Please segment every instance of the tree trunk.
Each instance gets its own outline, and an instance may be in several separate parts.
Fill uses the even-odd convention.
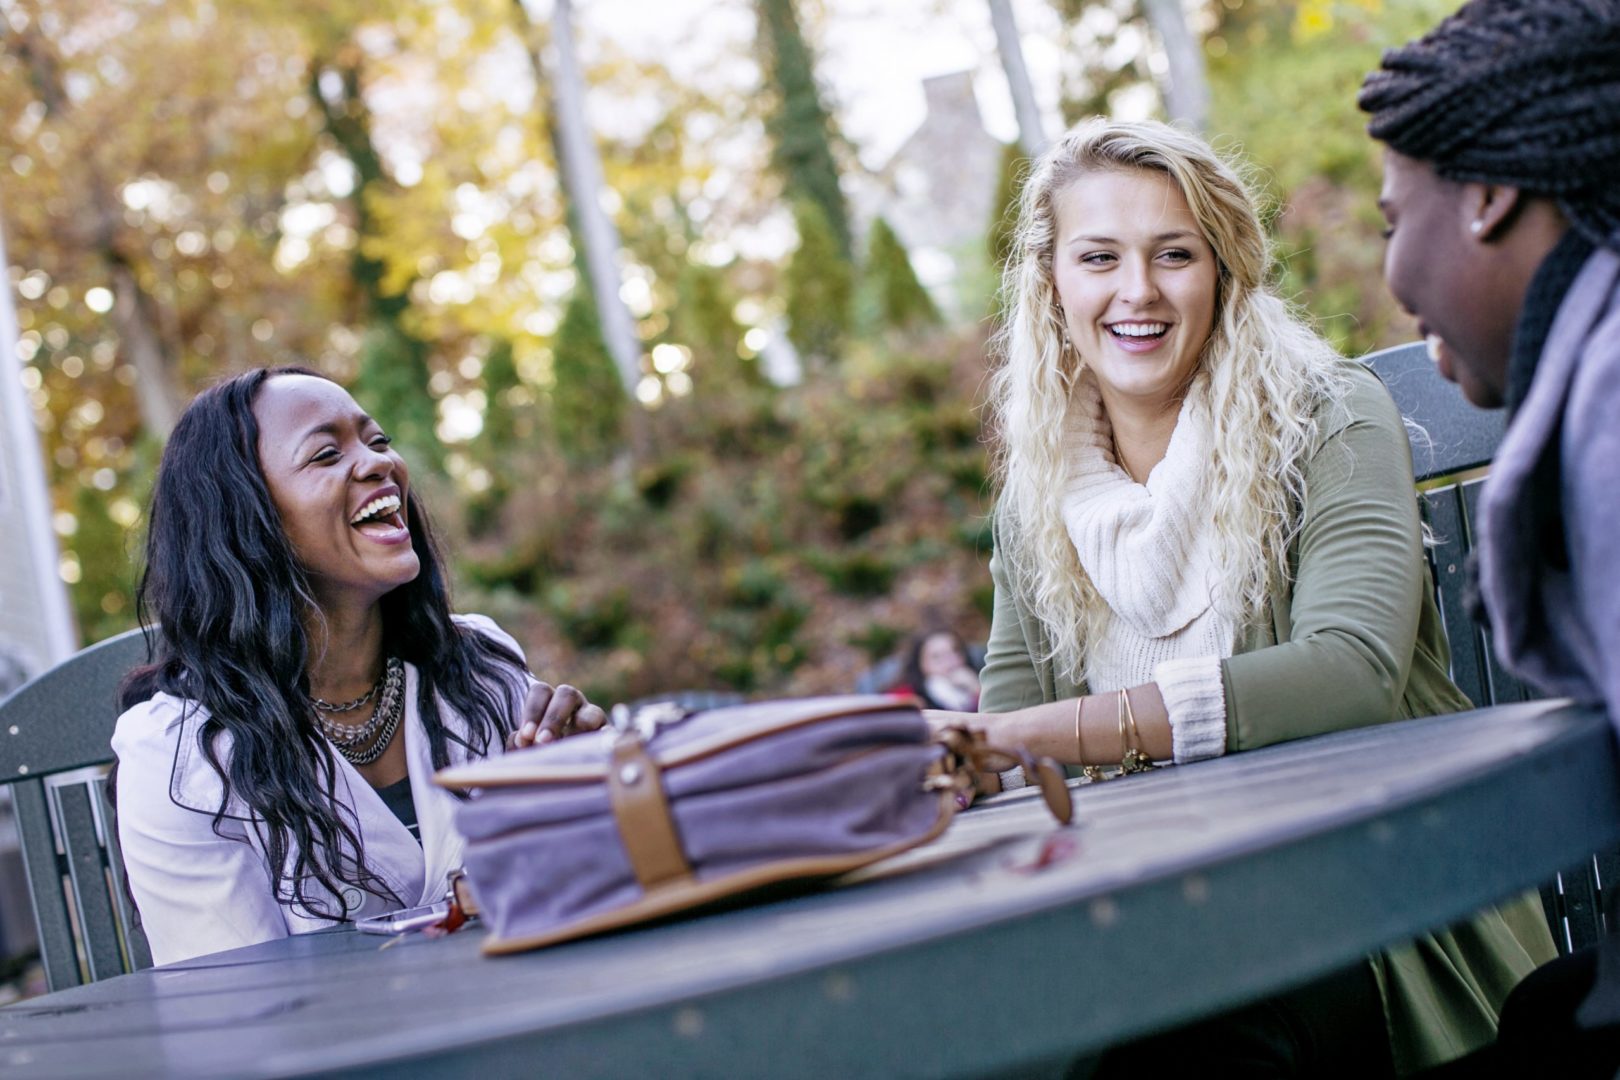
[[[178,419],[179,407],[169,363],[156,328],[151,299],[140,286],[133,269],[124,259],[109,250],[104,254],[115,298],[112,316],[129,361],[137,372],[135,390],[144,426],[152,434],[165,441]]]
[[[1019,34],[1011,7],[1011,0],[989,0],[990,13],[996,36],[998,49],[1012,98],[1019,129],[1019,143],[1026,156],[1033,159],[1045,148],[1047,141],[1039,111],[1023,57]]]
[[[371,217],[366,198],[367,192],[387,179],[370,134],[369,116],[360,85],[360,71],[352,49],[340,49],[346,56],[334,62],[317,57],[311,65],[309,92],[324,121],[324,127],[355,170],[356,178],[348,200],[355,215],[356,233],[363,238],[371,233]],[[366,254],[364,243],[356,243],[351,264],[352,277],[364,295],[369,320],[395,326],[409,303],[408,289],[387,296],[380,290],[385,268],[382,262]],[[336,76],[342,92],[336,100],[329,100],[320,83],[325,72]]]
[[[361,345],[358,385],[375,414],[381,416],[412,457],[442,470],[445,451],[435,432],[437,403],[429,391],[432,345],[412,331],[406,318],[411,305],[409,285],[391,293],[382,288],[387,268],[383,261],[368,254],[366,241],[375,228],[368,202],[370,194],[391,183],[371,135],[371,118],[362,88],[362,53],[350,42],[340,42],[311,60],[308,88],[326,130],[355,170],[355,182],[348,197],[359,238],[351,258],[351,279],[363,302],[367,329]],[[329,75],[337,80],[330,90],[322,88],[322,77]]]
[[[647,416],[635,393],[642,375],[641,346],[635,324],[620,295],[618,259],[621,243],[616,227],[600,204],[605,185],[598,151],[584,111],[585,85],[575,49],[571,2],[555,0],[549,48],[530,15],[525,0],[513,0],[526,45],[546,130],[560,173],[569,232],[575,251],[575,265],[582,271],[597,317],[599,333],[627,398],[623,415],[628,442],[628,457],[621,455],[618,464],[625,470],[650,456],[651,434]]]
[[[534,49],[529,49],[538,81],[551,89],[554,145],[578,244],[598,312],[602,334],[628,396],[634,401],[636,388],[642,375],[641,347],[633,319],[620,296],[618,256],[621,245],[616,227],[601,205],[601,193],[605,186],[598,152],[585,115],[585,86],[575,47],[571,0],[554,0],[548,66]]]
[[[772,159],[790,200],[807,199],[817,203],[838,242],[840,258],[852,263],[854,247],[848,207],[841,187],[837,162],[833,150],[837,127],[822,100],[815,76],[815,56],[806,40],[794,0],[757,0],[757,47],[767,87],[774,90],[777,98],[767,119],[767,130],[773,141]]]
[[[1143,0],[1145,12],[1163,44],[1169,68],[1165,97],[1166,107],[1171,119],[1180,121],[1201,132],[1206,128],[1209,103],[1209,91],[1201,44],[1188,24],[1181,0]]]
[[[26,671],[35,674],[75,653],[80,643],[68,590],[58,572],[59,548],[51,525],[53,508],[39,431],[20,376],[22,365],[15,351],[19,332],[8,279],[0,279],[0,480],[9,494],[7,512],[0,520],[0,540],[5,548],[9,586],[22,585],[6,597],[6,607],[0,610],[0,624],[14,635],[3,643],[27,653]],[[0,230],[0,267],[7,266],[4,237]],[[1,697],[13,687],[0,688]]]
[[[92,216],[82,234],[82,240],[107,269],[115,299],[111,317],[127,356],[137,373],[136,394],[144,429],[164,441],[179,417],[180,395],[175,383],[173,364],[158,328],[156,302],[142,287],[132,265],[116,244],[122,218],[109,186],[104,183],[93,159],[82,166]],[[26,67],[48,119],[59,117],[71,107],[52,50],[32,25],[26,32],[11,31],[6,37],[11,51]]]

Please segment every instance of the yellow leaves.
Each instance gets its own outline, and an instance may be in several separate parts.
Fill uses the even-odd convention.
[[[1302,43],[1324,36],[1332,30],[1334,25],[1333,4],[1330,0],[1307,0],[1301,3],[1296,11],[1293,32],[1295,40]]]
[[[1334,31],[1339,20],[1364,23],[1367,17],[1376,16],[1383,11],[1383,0],[1303,0],[1296,8],[1292,32],[1294,40],[1302,44],[1312,42]]]

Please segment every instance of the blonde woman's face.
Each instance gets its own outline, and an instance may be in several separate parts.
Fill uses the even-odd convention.
[[[1144,405],[1167,407],[1180,399],[1214,327],[1219,265],[1182,193],[1169,177],[1150,170],[1087,173],[1058,192],[1054,200],[1057,230],[1053,276],[1069,337],[1085,364],[1095,372],[1106,403],[1128,399]]]

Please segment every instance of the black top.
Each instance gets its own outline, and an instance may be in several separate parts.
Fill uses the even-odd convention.
[[[1569,229],[1546,257],[1533,275],[1515,331],[1508,372],[1505,399],[1511,415],[1524,402],[1557,311],[1594,248],[1576,229]]]
[[[389,809],[407,828],[420,845],[421,839],[412,793],[409,774],[397,782],[375,790]]]
[[[1516,329],[1508,372],[1506,398],[1510,419],[1526,398],[1556,315],[1566,295],[1593,250],[1593,245],[1572,227],[1545,258],[1532,279]],[[1558,453],[1543,454],[1534,467],[1538,480],[1528,487],[1525,514],[1539,532],[1538,543],[1549,566],[1568,567],[1568,550],[1562,516]]]

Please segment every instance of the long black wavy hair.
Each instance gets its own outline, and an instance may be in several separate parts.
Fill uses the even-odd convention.
[[[340,898],[348,885],[405,903],[367,864],[357,818],[335,798],[339,769],[332,746],[318,733],[309,697],[307,616],[318,610],[305,572],[295,557],[261,471],[253,403],[269,378],[290,373],[326,377],[302,366],[250,370],[204,391],[187,407],[164,448],[151,501],[138,608],[152,662],[133,671],[120,689],[122,709],[164,691],[205,711],[198,748],[223,782],[224,796],[212,819],[216,834],[237,799],[263,837],[278,900],[322,918],[344,919],[309,889],[313,881]],[[387,593],[381,601],[385,653],[414,664],[419,674],[417,705],[436,769],[447,766],[452,742],[481,757],[500,744],[517,722],[526,685],[523,662],[511,649],[452,621],[444,562],[424,509],[413,492],[406,494],[406,521],[421,567],[416,579]],[[443,723],[441,701],[464,721],[465,736]],[[221,753],[220,735],[229,733],[229,754]]]

